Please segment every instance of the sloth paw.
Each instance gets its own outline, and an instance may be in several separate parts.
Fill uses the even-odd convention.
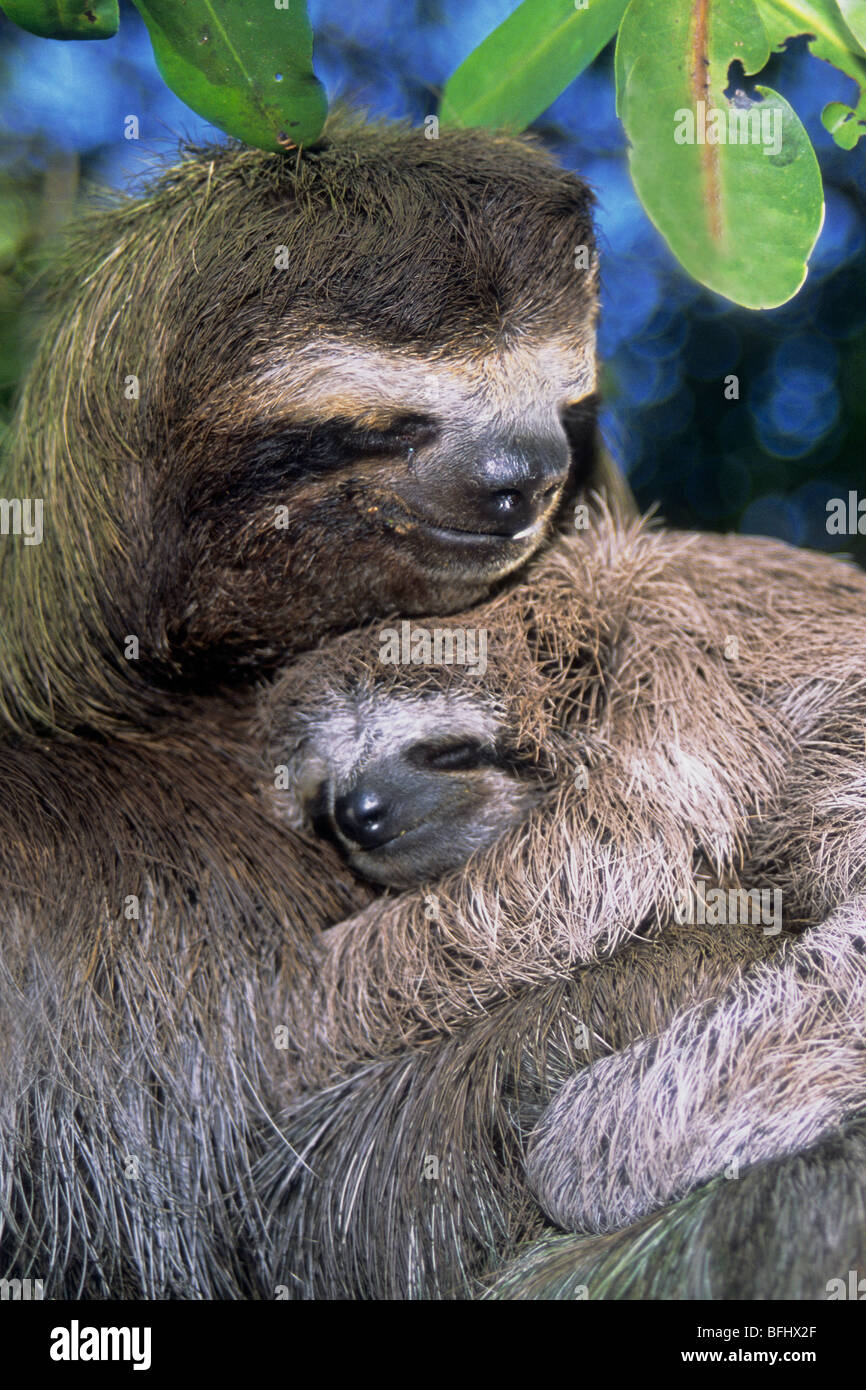
[[[642,1040],[576,1074],[561,1087],[529,1138],[527,1164],[529,1183],[550,1219],[567,1229],[603,1233],[625,1226],[716,1177],[737,1178],[743,1168],[806,1150],[866,1106],[866,1072],[862,1022],[866,1008],[866,971],[862,949],[866,896],[844,904],[776,960],[753,967],[709,1014],[686,1008],[657,1038]]]
[[[660,1075],[656,1067],[657,1041],[644,1040],[583,1070],[564,1084],[529,1137],[526,1174],[535,1196],[550,1219],[563,1229],[600,1233],[619,1229],[682,1195],[687,1190],[724,1169],[727,1159],[686,1125],[668,1123],[673,1113],[688,1108],[688,1097],[679,1093],[678,1078],[665,1068]]]

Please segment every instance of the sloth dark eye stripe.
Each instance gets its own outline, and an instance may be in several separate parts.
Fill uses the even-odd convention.
[[[222,443],[226,457],[234,459],[228,477],[224,477],[218,494],[210,493],[202,500],[208,507],[249,497],[253,498],[272,489],[283,489],[288,484],[317,475],[323,476],[349,466],[359,459],[394,456],[433,441],[437,431],[435,423],[426,417],[407,414],[395,416],[386,427],[374,428],[359,425],[352,420],[340,417],[316,423],[293,424],[265,433],[247,432],[242,436],[230,437]]]
[[[327,421],[292,425],[267,435],[251,438],[246,455],[252,465],[284,461],[289,466],[302,467],[306,475],[311,468],[325,470],[348,464],[355,458],[396,451],[430,441],[435,433],[434,423],[421,415],[396,416],[386,427],[375,428],[359,426],[350,420],[338,417]]]

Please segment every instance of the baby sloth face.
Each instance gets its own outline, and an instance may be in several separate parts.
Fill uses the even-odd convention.
[[[270,693],[265,708],[265,731],[268,755],[276,771],[274,795],[278,812],[295,828],[310,829],[335,841],[355,871],[376,882],[404,889],[461,866],[474,851],[490,845],[502,832],[526,816],[541,795],[542,777],[538,767],[510,747],[497,711],[467,690],[420,694],[377,688],[373,681],[359,683],[354,689],[313,691],[300,700],[292,692],[291,674]]]

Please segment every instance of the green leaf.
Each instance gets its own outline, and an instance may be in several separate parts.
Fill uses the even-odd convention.
[[[831,102],[825,107],[822,113],[822,122],[837,144],[847,150],[853,149],[864,132],[860,122],[855,117],[852,109],[842,102]]]
[[[9,192],[0,186],[0,274],[13,265],[29,230],[29,223],[26,207],[22,198],[13,191]]]
[[[498,127],[519,131],[532,123],[589,64],[615,34],[628,0],[588,0],[586,8],[577,9],[573,0],[526,0],[471,53],[445,84],[439,115],[445,125]]]
[[[858,42],[851,29],[844,23],[834,0],[756,0],[772,46],[779,49],[787,39],[795,35],[808,34],[812,36],[810,50],[815,56],[832,64],[854,80],[860,89],[855,107],[838,102],[829,103],[822,113],[822,122],[841,148],[851,149],[866,131],[866,61],[858,49]],[[855,11],[866,9],[862,0],[848,7],[856,19]]]
[[[808,259],[823,222],[823,196],[818,162],[804,129],[787,101],[766,87],[757,88],[762,100],[752,102],[742,93],[725,98],[730,63],[737,58],[749,74],[763,69],[770,55],[769,39],[753,0],[631,0],[618,37],[619,107],[630,143],[629,157],[634,184],[648,213],[686,269],[703,284],[738,303],[754,308],[775,307],[793,297],[805,279]]]
[[[41,37],[66,40],[106,39],[116,34],[119,24],[118,0],[4,0],[2,10],[9,19],[28,31]]]
[[[285,7],[277,8],[274,0],[159,0],[133,0],[147,25],[159,69],[168,86],[194,111],[223,130],[254,147],[276,151],[311,142],[320,134],[327,111],[327,98],[312,69],[312,32],[303,0],[285,0]]]
[[[848,28],[857,40],[861,48],[866,50],[866,0],[836,0]]]

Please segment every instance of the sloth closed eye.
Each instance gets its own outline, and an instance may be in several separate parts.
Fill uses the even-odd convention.
[[[494,765],[496,758],[496,750],[485,748],[482,743],[472,740],[465,740],[461,742],[449,743],[440,746],[430,742],[420,742],[410,746],[406,752],[407,761],[416,766],[436,771],[468,771],[487,765]]]

